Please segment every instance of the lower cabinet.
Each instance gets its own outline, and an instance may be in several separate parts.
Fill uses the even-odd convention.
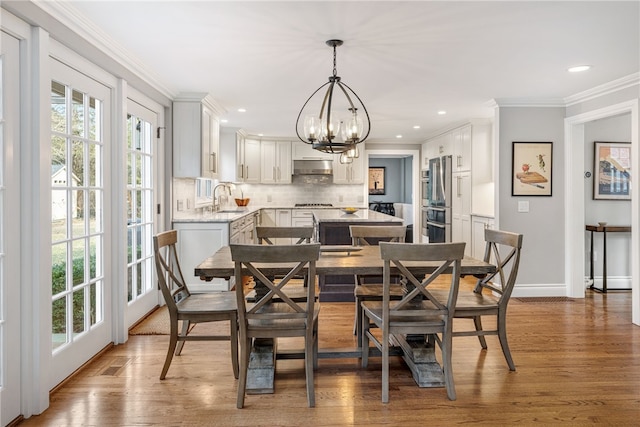
[[[488,228],[493,230],[494,226],[494,218],[490,217],[478,216],[473,215],[471,220],[472,224],[472,250],[471,257],[478,259],[483,259],[485,250],[484,230]]]
[[[231,288],[228,280],[222,279],[214,279],[208,282],[202,280],[194,274],[195,268],[198,265],[206,258],[222,247],[229,244],[229,223],[180,222],[174,222],[173,227],[178,233],[178,240],[177,249],[181,267],[186,283],[192,293],[227,290]]]
[[[452,241],[457,242],[466,242],[465,255],[471,256],[472,252],[471,205],[471,177],[470,172],[462,172],[458,173],[454,173],[452,179],[453,188],[452,195],[452,218],[451,225]]]

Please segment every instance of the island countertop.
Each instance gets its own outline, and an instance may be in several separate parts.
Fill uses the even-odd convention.
[[[339,209],[314,209],[312,212],[314,219],[317,223],[331,223],[342,222],[347,223],[352,222],[356,222],[360,223],[365,222],[377,222],[404,223],[402,218],[385,214],[375,211],[367,209],[363,209],[351,214],[347,214]]]

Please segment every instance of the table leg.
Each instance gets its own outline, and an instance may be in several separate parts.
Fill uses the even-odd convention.
[[[251,352],[247,374],[246,394],[270,394],[274,393],[274,385],[276,350],[277,341],[275,339],[261,338],[254,339]]]
[[[441,366],[438,362],[435,355],[435,342],[429,335],[425,341],[425,335],[409,335],[407,336],[394,336],[391,338],[394,344],[402,348],[403,352],[403,359],[410,369],[414,379],[419,387],[445,387],[444,374]]]
[[[591,283],[590,287],[591,289],[595,288],[594,271],[594,233],[592,230],[590,233],[590,279]]]
[[[606,227],[603,227],[603,283],[602,292],[605,293],[607,292],[607,234]]]

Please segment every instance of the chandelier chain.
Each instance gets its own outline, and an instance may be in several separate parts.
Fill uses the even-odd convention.
[[[337,75],[337,68],[336,64],[337,60],[336,61],[337,56],[336,51],[336,45],[334,45],[333,48],[333,77],[336,77]]]

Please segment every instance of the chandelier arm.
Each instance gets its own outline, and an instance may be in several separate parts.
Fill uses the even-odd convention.
[[[369,136],[371,127],[371,123],[369,115],[365,105],[364,104],[358,95],[346,84],[341,82],[341,84],[345,86],[358,100],[364,111],[366,116],[368,125],[367,128],[367,132],[362,139],[361,137],[359,142],[362,142]]]
[[[333,91],[334,83],[333,81],[330,81],[324,85],[329,84],[330,86],[328,87],[326,92],[324,96],[320,111],[319,118],[322,122],[322,120],[324,113],[325,107],[327,104],[327,100],[329,100],[329,107],[331,104],[331,95]]]
[[[301,137],[299,132],[298,129],[299,120],[305,108],[308,103],[315,95],[318,92],[324,87],[330,83],[331,82],[327,82],[314,91],[311,95],[306,101],[303,105],[300,111],[296,120],[296,134],[301,141],[309,145],[314,144],[310,141],[306,140]]]
[[[326,138],[329,143],[331,143],[335,137],[331,135],[330,131],[331,117],[331,110],[333,94],[335,83],[336,82],[332,81],[328,90],[327,91],[328,99],[328,103],[326,106],[327,111],[326,122]],[[324,111],[325,106],[323,102],[323,106],[322,110]],[[322,124],[322,118],[321,121]]]
[[[338,85],[347,99],[352,109],[355,109],[354,103],[352,102],[351,98],[348,93],[344,86],[347,86],[343,83],[338,81]]]

